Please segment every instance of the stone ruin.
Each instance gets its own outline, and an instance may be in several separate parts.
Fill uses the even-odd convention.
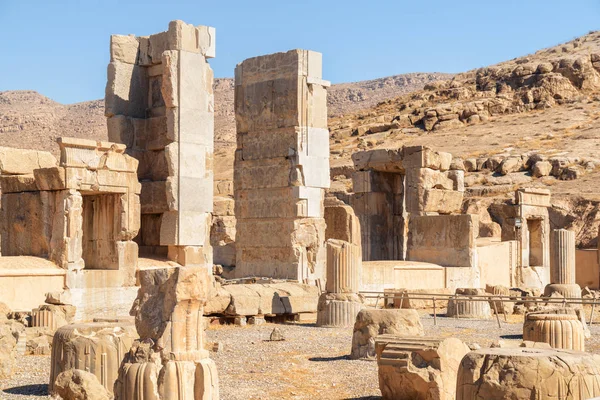
[[[89,310],[97,309],[98,305],[93,303],[100,298],[106,303],[119,297],[120,287],[134,287],[138,255],[138,246],[133,240],[139,231],[140,185],[136,176],[138,161],[125,153],[125,146],[121,144],[69,138],[58,138],[61,155],[59,165],[33,169],[29,175],[1,175],[0,180],[2,187],[2,261],[19,264],[13,257],[18,256],[39,257],[30,261],[31,269],[22,271],[20,275],[33,280],[37,277],[61,275],[62,280],[50,284],[48,289],[61,290],[65,288],[70,290],[80,318]],[[20,296],[26,293],[33,298],[20,300],[21,306],[35,302],[39,305],[46,291],[39,291],[37,282],[20,282],[16,279],[19,288],[35,286],[36,291],[20,292]],[[45,259],[54,263],[47,266]],[[14,302],[18,299],[9,299],[8,303]]]
[[[211,233],[214,203],[224,202],[231,209],[232,199],[215,200],[213,195],[232,192],[214,188],[214,119],[213,74],[207,59],[215,56],[215,29],[172,21],[167,31],[146,37],[112,35],[106,94],[106,115],[110,143],[60,137],[60,162],[48,153],[0,148],[0,177],[2,209],[0,283],[16,288],[1,300],[31,311],[33,325],[57,330],[52,347],[51,392],[60,393],[79,370],[116,399],[218,399],[219,393],[217,370],[204,347],[204,315],[212,314],[232,319],[239,324],[264,322],[265,316],[317,313],[317,326],[353,327],[351,358],[378,359],[380,384],[384,398],[455,398],[476,398],[478,392],[492,397],[535,393],[545,399],[568,393],[580,393],[578,399],[600,394],[597,357],[558,349],[583,350],[586,331],[577,310],[527,314],[523,339],[546,343],[557,349],[482,350],[469,353],[467,345],[455,339],[422,338],[424,331],[416,310],[366,310],[361,290],[453,290],[458,300],[447,300],[448,316],[489,317],[492,302],[464,301],[487,292],[479,287],[491,286],[495,294],[506,294],[500,287],[546,287],[546,296],[581,297],[580,288],[575,282],[574,233],[560,230],[549,233],[550,192],[539,189],[517,189],[514,203],[502,205],[502,242],[481,243],[478,216],[463,213],[464,169],[451,155],[422,146],[355,152],[352,193],[325,193],[329,186],[329,134],[327,126],[326,81],[322,80],[321,53],[298,50],[247,59],[235,68],[235,104],[237,139],[234,166],[235,210],[216,211],[224,225],[236,220],[235,259],[231,283],[214,277]],[[133,302],[132,319],[68,324],[73,320],[88,320],[98,313],[118,315]],[[512,363],[522,383],[485,385]],[[550,381],[540,393],[541,380],[528,375],[529,368]],[[563,372],[564,357],[580,364],[577,369]],[[24,301],[17,298],[18,291],[30,293]],[[482,358],[494,369],[482,369]],[[44,302],[44,286],[52,291]],[[21,268],[14,267],[18,255]]]
[[[113,35],[111,39],[111,60],[108,67],[108,82],[106,88],[106,112],[109,139],[126,145],[127,153],[139,161],[137,176],[141,184],[140,204],[141,208],[140,233],[136,239],[140,247],[140,254],[165,256],[182,265],[213,264],[209,237],[213,199],[214,100],[213,87],[213,73],[207,60],[215,56],[215,31],[213,27],[188,25],[180,21],[172,21],[167,31],[145,37]]]
[[[247,59],[235,68],[235,105],[237,136],[237,147],[234,166],[235,214],[237,219],[236,234],[236,255],[235,278],[262,276],[280,279],[289,279],[302,282],[313,282],[325,279],[325,226],[323,205],[325,189],[329,187],[329,134],[327,126],[326,88],[330,83],[322,80],[322,57],[320,53],[302,50],[294,50],[281,53]]]

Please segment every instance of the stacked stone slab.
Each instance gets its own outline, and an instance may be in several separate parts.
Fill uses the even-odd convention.
[[[215,29],[207,26],[195,27],[179,21],[171,21],[168,31],[144,37],[115,35],[111,36],[111,59],[108,69],[105,104],[109,139],[126,144],[128,153],[139,160],[138,176],[141,183],[141,230],[137,239],[142,253],[166,255],[181,264],[212,264],[210,241],[211,214],[213,206],[213,174],[214,116],[213,72],[206,60],[215,56]]]
[[[247,59],[235,68],[235,105],[237,136],[237,147],[234,165],[235,213],[237,219],[236,234],[236,264],[235,275],[239,277],[258,276],[305,281],[323,279],[325,275],[325,228],[323,204],[325,189],[329,187],[329,135],[327,127],[326,88],[330,83],[322,80],[321,53],[303,50],[293,50],[285,53],[279,53]]]
[[[353,193],[348,200],[361,222],[363,257],[365,261],[376,260],[406,260],[409,216],[433,216],[460,212],[464,191],[464,171],[451,168],[452,154],[434,151],[430,148],[422,146],[411,146],[397,149],[380,149],[353,153],[352,158],[356,171],[353,175]]]
[[[557,293],[564,297],[571,298],[581,298],[581,288],[576,282],[575,277],[576,273],[575,258],[575,233],[571,231],[563,229],[557,229],[552,232],[551,238],[550,255],[550,267],[551,283],[544,288],[544,296],[550,296],[554,293]]]
[[[453,297],[448,300],[447,317],[470,318],[476,318],[478,319],[491,317],[491,313],[490,302],[486,301],[484,297],[472,297],[475,296],[484,296],[488,294],[483,289],[457,288],[455,292],[455,297]]]
[[[363,307],[362,298],[358,296],[362,271],[361,248],[355,244],[335,239],[329,239],[326,244],[327,248],[327,273],[326,292],[320,296],[317,317],[317,326],[348,327],[354,324],[357,314]]]
[[[456,400],[505,399],[528,399],[551,400],[559,399],[580,400],[593,398],[600,395],[600,356],[592,354],[568,350],[529,348],[492,348],[477,350],[469,353],[462,359],[458,373]]]
[[[429,338],[382,335],[376,339],[379,385],[384,400],[410,400],[419,399],[442,400],[455,400],[457,373],[461,360],[471,350],[461,340],[454,338]]]
[[[119,367],[124,356],[137,337],[133,323],[117,323],[93,322],[91,323],[81,323],[63,326],[55,332],[52,343],[51,369],[49,387],[49,392],[54,393],[56,379],[60,373],[72,369],[78,369],[92,373],[111,394],[118,375]]]
[[[526,316],[523,327],[523,340],[527,340],[535,342],[544,342],[549,344],[554,348],[585,351],[585,336],[584,327],[576,314],[559,314],[551,313],[547,314],[531,313]]]
[[[130,313],[135,316],[135,325],[140,339],[135,342],[122,362],[114,392],[116,400],[180,399],[215,400],[219,398],[218,379],[216,367],[204,347],[203,309],[207,299],[209,275],[206,266],[188,266],[184,267],[147,269],[139,272],[141,288]]]

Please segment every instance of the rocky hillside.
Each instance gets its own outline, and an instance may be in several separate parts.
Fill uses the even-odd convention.
[[[492,66],[458,74],[447,80],[427,84],[424,89],[382,102],[371,108],[339,117],[330,118],[334,190],[347,190],[352,167],[349,155],[362,149],[396,147],[404,145],[428,145],[436,149],[451,152],[464,169],[467,195],[466,209],[480,213],[481,219],[495,223],[490,203],[511,201],[515,187],[538,186],[552,189],[554,201],[553,226],[571,228],[578,232],[578,244],[587,247],[596,245],[598,235],[600,190],[600,54],[600,32],[593,32],[570,42]],[[482,225],[481,236],[497,236],[499,230]]]
[[[57,154],[56,138],[60,136],[68,136],[103,140],[107,139],[103,100],[97,100],[68,105],[58,103],[34,91],[8,91],[0,93],[0,141],[5,146],[46,150]],[[362,82],[333,85],[329,93],[330,113],[338,115],[343,112],[352,112],[374,105],[383,100],[416,90],[422,89],[425,85],[440,79],[446,79],[453,75],[433,73],[414,73]],[[235,143],[234,87],[232,78],[215,79],[215,137],[216,149],[220,151]]]

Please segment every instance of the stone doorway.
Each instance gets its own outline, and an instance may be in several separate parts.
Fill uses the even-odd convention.
[[[120,194],[88,194],[82,193],[83,202],[82,247],[82,256],[85,265],[85,269],[96,269],[115,270],[119,269],[118,253],[116,243],[118,240],[119,228],[118,224],[120,216],[116,214],[120,208]]]
[[[544,265],[543,259],[544,253],[544,243],[543,238],[542,219],[527,219],[528,238],[529,260],[529,266],[540,266]]]

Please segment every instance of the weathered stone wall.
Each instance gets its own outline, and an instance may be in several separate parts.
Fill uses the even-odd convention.
[[[235,73],[235,105],[237,132],[237,146],[234,170],[236,233],[236,277],[265,276],[303,281],[308,280],[323,279],[325,274],[325,226],[323,205],[324,189],[329,187],[329,136],[327,128],[326,82],[321,80],[321,53],[302,50],[293,50],[286,53],[280,53],[248,59],[237,66]]]
[[[353,192],[349,198],[349,202],[359,219],[362,227],[362,239],[363,257],[364,261],[379,260],[407,260],[409,220],[411,216],[427,216],[443,214],[452,214],[460,212],[464,189],[464,172],[451,163],[452,155],[448,153],[438,152],[423,146],[412,146],[395,149],[381,149],[359,152],[352,155],[353,162],[356,170],[353,174]]]
[[[212,264],[212,254],[209,235],[213,205],[213,153],[214,119],[213,72],[206,60],[215,56],[215,28],[203,26],[195,27],[179,21],[171,21],[168,31],[144,37],[113,35],[111,39],[111,61],[108,67],[108,79],[105,102],[109,139],[127,145],[127,152],[139,160],[138,177],[142,184],[141,199],[141,233],[137,239],[143,253],[166,255],[171,259],[182,264]]]
[[[478,233],[478,217],[473,214],[458,215],[418,216],[412,216],[409,221],[408,250],[407,255],[409,260],[427,262],[449,267],[477,267],[477,252],[476,241]]]

